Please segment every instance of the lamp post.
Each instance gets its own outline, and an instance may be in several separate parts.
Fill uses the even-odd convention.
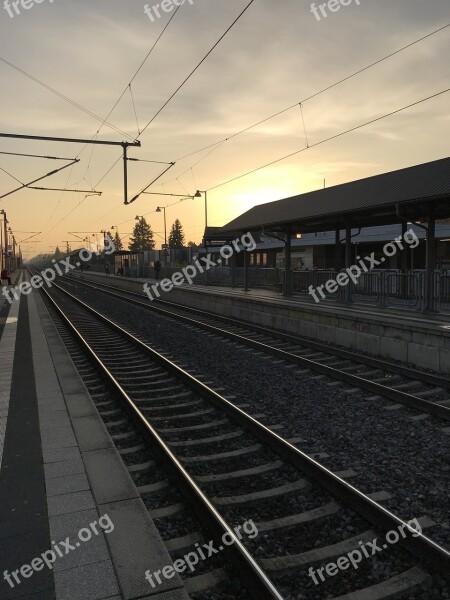
[[[8,243],[8,222],[6,213],[4,209],[3,208],[0,212],[4,217],[4,253],[2,256],[2,270],[4,269],[8,269],[7,251]],[[4,263],[3,260],[3,255],[4,257]]]
[[[164,241],[165,249],[167,249],[167,239],[166,220],[166,207],[160,207],[158,206],[156,210],[157,213],[160,213],[162,210],[164,213]]]
[[[157,214],[163,211],[164,215],[164,253],[163,251],[164,259],[164,264],[168,263],[167,262],[168,249],[167,248],[167,238],[166,217],[166,207],[160,207],[158,206],[156,210]]]
[[[207,257],[207,238],[206,240],[207,234],[208,221],[207,210],[207,190],[203,191],[197,190],[197,191],[195,195],[196,198],[201,198],[203,193],[205,197],[205,225],[204,242],[205,254]],[[205,271],[205,285],[208,285],[208,271]]]
[[[198,192],[194,196],[186,194],[163,193],[161,192],[146,192],[145,190],[144,194],[151,195],[165,196],[178,197],[183,199],[178,202],[183,202],[183,200],[193,199],[197,197]],[[167,247],[166,223],[166,212],[167,205],[166,207],[161,207],[157,206],[156,212],[160,212],[164,209],[164,216],[165,238],[165,246]],[[169,207],[173,205],[168,205]]]
[[[202,196],[203,193],[205,197],[205,236],[206,234],[206,230],[208,225],[207,208],[207,191],[203,191],[197,190],[197,191],[194,197],[199,198],[203,197]],[[205,242],[205,246],[206,248],[206,244]]]
[[[109,267],[107,259],[106,250],[106,239],[107,231],[105,230],[101,230],[101,232],[99,232],[103,234],[103,245],[104,263],[105,273],[109,272]],[[108,265],[108,270],[107,268]]]
[[[12,253],[10,257],[9,252],[8,250],[9,264],[9,270],[12,271],[10,270],[15,270],[16,266],[16,242],[15,237],[11,228],[9,226],[8,231],[10,235],[10,239],[12,239]],[[11,268],[12,265],[12,269]]]

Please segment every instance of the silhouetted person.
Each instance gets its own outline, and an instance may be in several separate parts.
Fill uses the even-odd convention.
[[[159,279],[159,274],[161,270],[161,263],[158,259],[154,264],[155,274],[156,279]]]
[[[7,279],[8,283],[8,285],[12,285],[11,280],[9,273],[7,269],[3,269],[1,272],[1,280]]]

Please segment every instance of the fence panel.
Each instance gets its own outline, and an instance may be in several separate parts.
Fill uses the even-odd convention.
[[[376,270],[360,275],[356,284],[350,280],[352,302],[373,305],[381,307],[393,307],[421,311],[425,308],[426,273],[422,270],[417,270],[412,273],[402,273],[398,271]],[[314,303],[310,288],[320,301],[325,300],[345,302],[347,286],[338,286],[336,291],[332,293],[328,292],[325,286],[329,280],[335,281],[338,274],[333,270],[292,271],[291,276],[291,293],[308,298]],[[285,269],[257,267],[250,266],[247,271],[249,288],[262,289],[284,290],[285,282]],[[196,267],[196,275],[193,280],[194,284],[204,285],[206,281],[211,285],[232,287],[232,271],[230,266],[221,266],[202,273]],[[435,310],[450,312],[450,275],[436,272],[434,282]],[[162,266],[160,278],[171,278],[173,274],[181,271],[182,267],[172,267]],[[235,287],[244,287],[244,267],[237,267],[235,271]],[[153,267],[144,266],[142,271],[145,278],[154,278],[155,274]],[[104,265],[91,265],[91,271],[104,271]],[[323,292],[318,291],[319,286]]]
[[[383,276],[383,272],[370,272],[366,273],[362,273],[359,277],[356,284],[351,280],[348,285],[351,285],[352,289],[352,298],[354,302],[360,302],[379,306],[382,302]]]
[[[440,273],[435,273],[434,288],[434,292],[436,300],[436,310],[444,312],[450,312],[450,275],[444,275]]]
[[[411,309],[422,310],[425,302],[425,282],[424,273],[387,273],[384,278],[383,306],[389,306],[407,308]]]

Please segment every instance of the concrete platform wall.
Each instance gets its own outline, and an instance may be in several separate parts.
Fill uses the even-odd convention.
[[[417,315],[405,313],[397,315],[368,308],[356,310],[343,307],[317,306],[294,301],[276,300],[260,297],[233,293],[229,291],[207,290],[188,286],[175,289],[164,295],[165,299],[191,307],[206,310],[216,314],[237,318],[260,325],[334,344],[383,358],[390,358],[408,363],[422,369],[432,369],[450,374],[450,319],[446,330],[444,322],[428,320]],[[121,278],[109,278],[108,283],[123,289],[143,293],[143,281]],[[82,278],[105,283],[105,276],[94,274],[83,274]]]

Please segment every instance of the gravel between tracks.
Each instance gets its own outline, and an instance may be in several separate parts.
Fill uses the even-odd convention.
[[[277,362],[274,357],[269,357],[199,330],[187,329],[180,323],[115,299],[113,304],[105,295],[84,288],[78,291],[79,296],[116,322],[152,343],[155,348],[166,352],[215,386],[225,388],[224,395],[235,395],[239,403],[248,403],[247,412],[265,413],[270,423],[282,423],[284,427],[281,433],[284,437],[300,436],[303,441],[297,446],[307,452],[326,452],[331,456],[320,461],[334,471],[352,468],[359,474],[351,482],[366,493],[385,490],[393,496],[385,505],[402,518],[408,519],[428,515],[440,525],[426,532],[437,542],[449,548],[450,526],[448,494],[450,478],[449,436],[444,433],[445,423],[430,417],[424,420],[414,421],[409,417],[418,415],[417,411],[402,408],[398,410],[385,410],[391,402],[367,400],[370,395],[364,392],[347,392],[348,384],[327,385],[330,380],[313,373],[300,373],[301,368]]]

